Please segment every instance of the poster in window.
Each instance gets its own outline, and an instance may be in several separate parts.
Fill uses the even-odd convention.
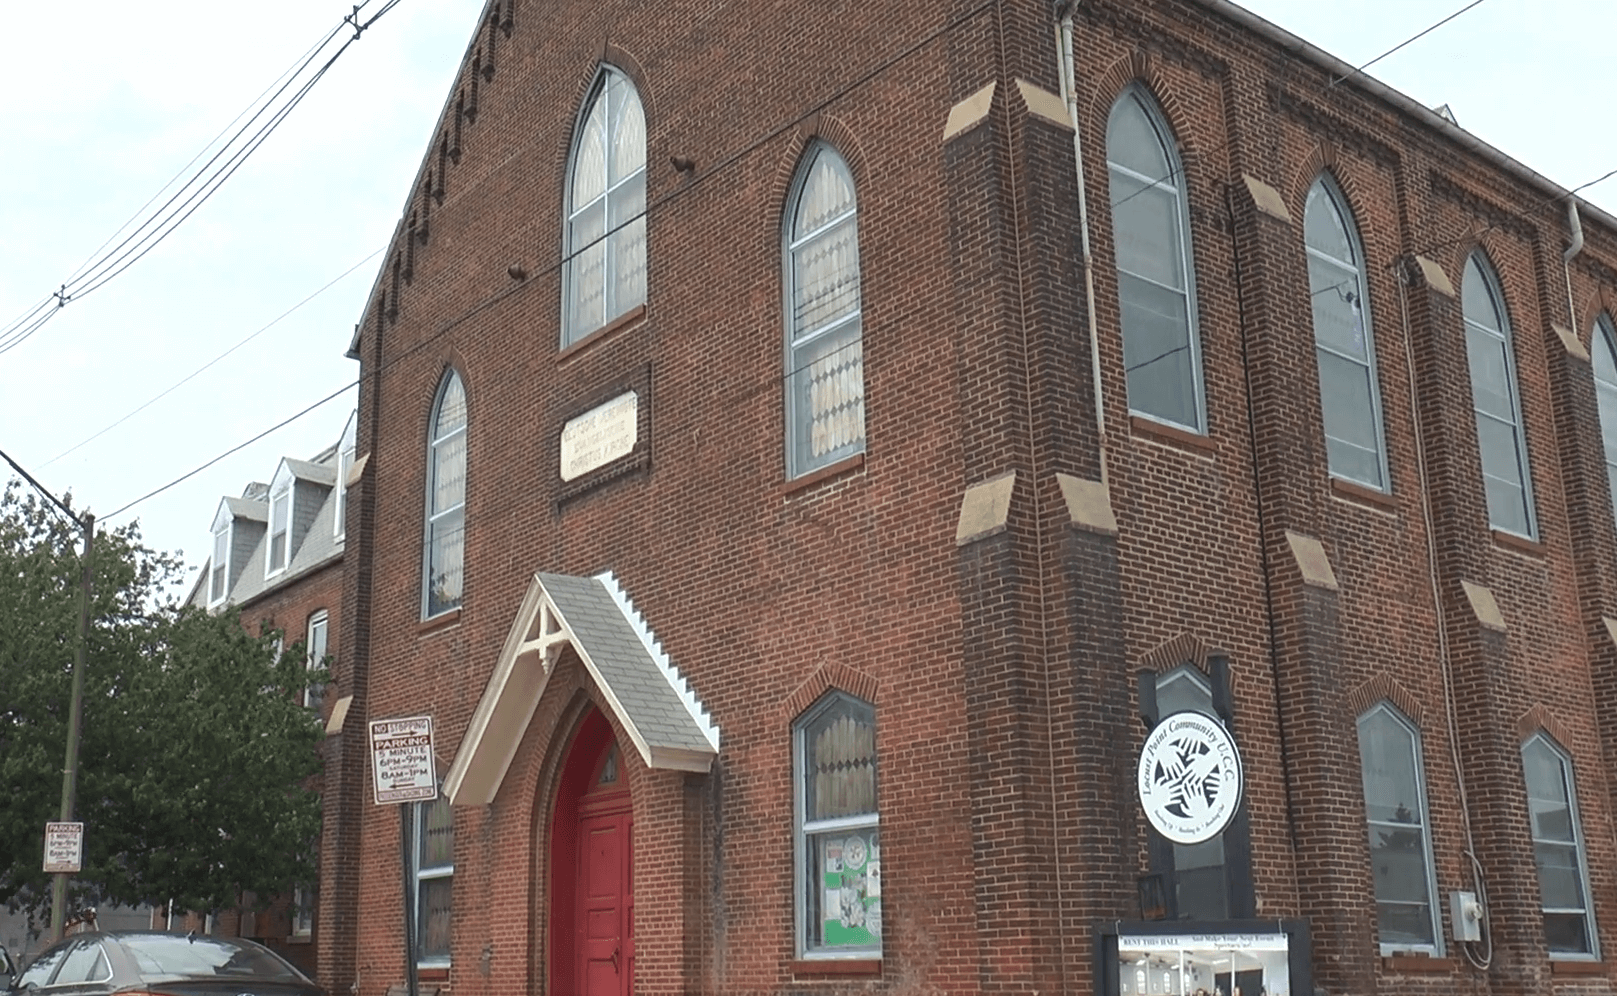
[[[821,916],[822,942],[826,947],[873,947],[879,945],[881,936],[881,899],[879,842],[873,829],[840,836],[821,837],[818,841],[820,876],[823,892]]]

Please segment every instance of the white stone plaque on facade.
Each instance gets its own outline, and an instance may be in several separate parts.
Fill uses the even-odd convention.
[[[560,475],[563,481],[570,481],[631,453],[637,441],[638,417],[638,396],[631,390],[567,422],[562,429],[560,444]]]
[[[418,716],[396,719],[372,720],[369,725],[373,770],[374,799],[377,805],[434,800],[438,796],[431,716]]]
[[[1143,810],[1154,829],[1176,844],[1196,844],[1213,838],[1225,829],[1238,810],[1241,798],[1243,774],[1240,758],[1233,740],[1219,720],[1196,711],[1182,711],[1167,716],[1149,732],[1138,765],[1138,790]]]
[[[82,861],[84,824],[80,822],[46,822],[43,872],[76,874],[81,871]]]

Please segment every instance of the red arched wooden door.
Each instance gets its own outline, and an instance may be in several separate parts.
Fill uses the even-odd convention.
[[[628,996],[633,990],[633,888],[632,803],[621,757],[604,716],[593,710],[580,728],[571,747],[558,792],[553,824],[551,864],[552,873],[550,949],[551,992],[564,996]]]

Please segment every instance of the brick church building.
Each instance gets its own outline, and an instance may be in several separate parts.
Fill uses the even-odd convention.
[[[1612,785],[1617,687],[1617,329],[1617,222],[1424,107],[1224,0],[972,0],[794,4],[491,1],[474,33],[350,349],[362,372],[329,703],[322,872],[312,942],[329,991],[383,996],[407,981],[460,996],[624,993],[1609,993],[1617,885]],[[375,805],[366,721],[425,715],[434,721],[440,801]],[[1168,763],[1166,781],[1140,778],[1141,750],[1192,727],[1239,749],[1239,775]],[[1225,808],[1211,837],[1170,836],[1147,803],[1163,785]]]

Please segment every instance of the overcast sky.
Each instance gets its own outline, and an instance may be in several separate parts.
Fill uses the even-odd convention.
[[[0,446],[48,486],[103,516],[283,420],[356,379],[358,366],[343,355],[380,262],[371,258],[388,240],[484,0],[404,0],[358,40],[258,152],[185,225],[124,275],[70,305],[24,343],[0,355]],[[272,4],[219,3],[215,0],[82,0],[69,6],[15,1],[6,5],[0,45],[0,143],[7,164],[0,204],[0,324],[47,297],[265,89],[350,12],[352,0],[279,0]],[[1563,186],[1574,187],[1617,167],[1617,151],[1605,118],[1617,80],[1606,42],[1617,33],[1617,4],[1604,0],[1489,0],[1369,70],[1371,74],[1429,106],[1448,102],[1462,126]],[[308,457],[336,440],[356,395],[352,391],[113,521],[139,517],[149,545],[183,552],[194,569],[207,557],[207,532],[220,496],[271,476],[281,455]],[[1248,0],[1247,7],[1357,66],[1463,6],[1466,0]],[[334,286],[129,421],[63,456],[335,280]],[[1589,200],[1617,214],[1617,179],[1584,192]]]

